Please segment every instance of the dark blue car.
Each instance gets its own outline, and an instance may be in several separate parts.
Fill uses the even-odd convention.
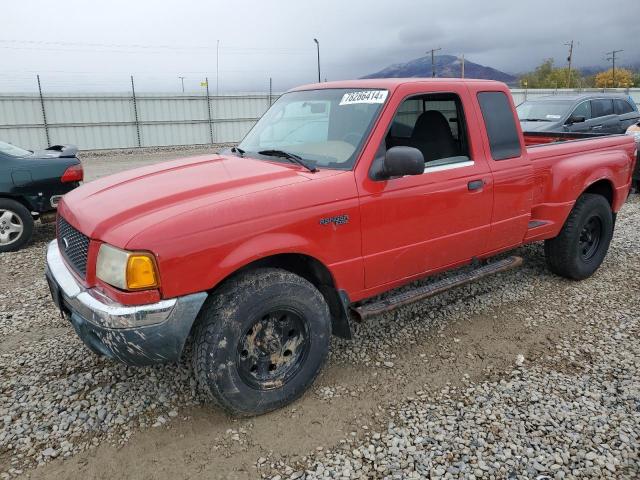
[[[57,145],[41,151],[31,151],[0,141],[0,253],[18,249],[28,242],[31,237],[36,219],[45,222],[54,220],[58,200],[65,194],[78,186],[83,179],[83,168],[77,156],[77,147]]]
[[[516,109],[524,132],[566,132],[616,134],[624,134],[628,127],[638,122],[640,117],[637,107],[630,97],[622,94],[590,93],[542,96],[522,102]]]

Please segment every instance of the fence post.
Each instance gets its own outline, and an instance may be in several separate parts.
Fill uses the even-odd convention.
[[[139,120],[138,113],[137,105],[137,101],[135,91],[134,79],[132,75],[131,76],[132,96],[134,109],[134,113],[136,129],[137,137],[138,147],[141,147],[141,140]]]
[[[208,121],[210,133],[210,139],[212,145],[214,142],[213,128],[211,108],[210,101],[209,85],[208,81],[208,77],[205,78],[206,90],[206,97],[208,117]]]
[[[269,108],[272,104],[272,77],[270,77],[269,80]]]
[[[38,73],[37,77],[37,81],[40,101],[42,113],[46,139],[47,147],[51,146],[49,131],[47,119],[46,114],[45,105],[42,91],[40,78]]]

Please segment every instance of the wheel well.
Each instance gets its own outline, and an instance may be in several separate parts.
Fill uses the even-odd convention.
[[[277,254],[252,262],[233,274],[237,275],[258,268],[280,268],[303,277],[314,285],[323,295],[329,307],[332,319],[332,330],[334,335],[348,339],[352,337],[348,311],[349,299],[347,293],[337,289],[332,275],[328,268],[321,262],[310,256],[302,254]]]
[[[608,200],[610,206],[613,206],[613,200],[614,190],[612,185],[610,181],[602,179],[590,185],[583,193],[588,193],[601,195]]]
[[[22,205],[30,212],[33,210],[31,206],[23,197],[19,196],[15,196],[4,194],[0,194],[0,199],[4,199],[16,201]]]

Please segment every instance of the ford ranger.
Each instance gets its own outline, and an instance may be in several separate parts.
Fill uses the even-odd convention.
[[[235,415],[257,415],[294,401],[311,385],[328,357],[331,334],[351,338],[353,322],[520,263],[519,257],[489,258],[528,243],[542,241],[550,270],[575,281],[591,276],[603,262],[613,235],[616,215],[628,196],[635,157],[633,137],[621,135],[559,141],[523,135],[508,87],[502,83],[477,80],[429,79],[374,79],[316,84],[297,88],[279,97],[238,146],[219,154],[182,159],[119,173],[86,184],[64,196],[58,207],[57,239],[48,246],[46,275],[54,301],[89,349],[132,366],[178,361],[188,343],[199,388],[215,403]],[[443,280],[368,302],[364,301],[421,278],[461,267],[467,267]]]

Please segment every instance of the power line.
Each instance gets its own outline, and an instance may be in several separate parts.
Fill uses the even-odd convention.
[[[100,43],[80,42],[63,42],[31,40],[0,39],[0,48],[11,49],[45,49],[68,51],[77,49],[96,48],[124,50],[173,50],[177,51],[192,50],[201,50],[210,51],[214,45],[165,45],[161,44],[157,45],[133,44]],[[309,48],[266,47],[240,47],[228,46],[220,49],[224,52],[237,53],[251,53],[255,52],[289,54],[304,54],[309,52]]]

